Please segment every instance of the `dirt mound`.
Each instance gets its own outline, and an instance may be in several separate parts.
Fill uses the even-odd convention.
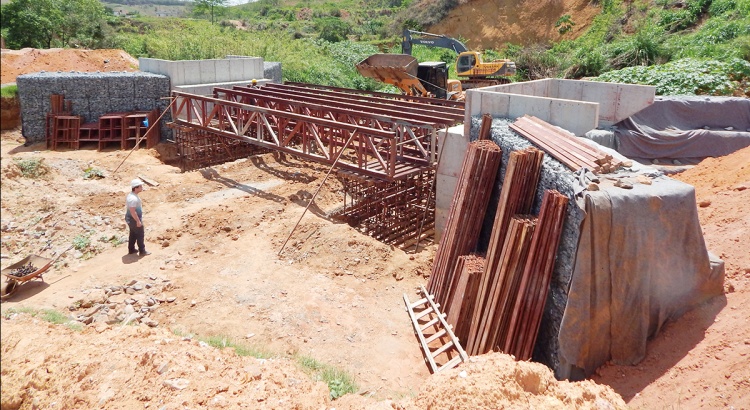
[[[59,408],[63,409],[94,408],[140,409],[152,407],[162,409],[199,408],[264,408],[319,409],[329,405],[328,389],[325,383],[313,381],[290,361],[237,356],[231,349],[217,349],[195,339],[177,336],[163,329],[154,329],[144,326],[110,326],[102,323],[79,330],[74,330],[64,325],[52,325],[25,314],[12,314],[2,322],[2,409]]]
[[[236,355],[232,348],[218,349],[190,337],[178,336],[163,329],[144,326],[110,325],[103,323],[76,329],[77,323],[53,325],[24,313],[9,313],[3,318],[2,369],[3,387],[2,408],[28,409],[33,408],[108,408],[129,409],[158,408],[162,409],[193,408],[238,408],[250,405],[254,408],[315,409],[334,407],[339,409],[390,408],[410,409],[447,408],[452,407],[478,409],[528,407],[544,409],[625,409],[625,403],[611,388],[590,382],[574,383],[556,381],[548,368],[540,364],[514,361],[510,356],[496,353],[473,358],[465,366],[431,377],[415,400],[387,401],[379,402],[353,394],[332,404],[326,384],[312,380],[288,359],[261,359]],[[60,346],[59,339],[67,342]]]
[[[96,50],[74,49],[39,49],[25,48],[20,50],[3,49],[0,53],[0,83],[5,84],[14,82],[19,75],[44,71],[51,72],[55,71],[100,72],[127,71],[131,72],[138,71],[138,61],[123,50],[115,49],[100,49]]]
[[[588,0],[566,0],[551,2],[528,1],[512,2],[499,2],[495,0],[472,0],[464,2],[454,9],[438,24],[425,30],[429,32],[467,40],[467,47],[475,50],[490,49],[502,49],[506,43],[531,45],[532,44],[576,38],[589,29],[592,21],[601,11]],[[569,15],[574,24],[566,34],[560,34],[555,24],[563,15]]]

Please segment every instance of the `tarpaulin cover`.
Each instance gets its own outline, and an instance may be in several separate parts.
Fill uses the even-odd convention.
[[[666,320],[677,316],[708,297],[721,294],[723,290],[723,263],[711,264],[699,223],[694,187],[663,176],[654,180],[652,185],[634,184],[633,190],[603,185],[601,190],[586,193],[584,197],[586,217],[583,222],[567,303],[560,328],[559,338],[561,370],[557,374],[568,378],[572,368],[589,375],[610,359],[617,364],[635,365],[645,357],[647,339],[657,333]]]
[[[626,157],[651,159],[660,158],[684,158],[724,156],[750,145],[750,99],[729,97],[660,97],[651,105],[632,116],[616,124],[615,134],[617,142],[617,150]]]

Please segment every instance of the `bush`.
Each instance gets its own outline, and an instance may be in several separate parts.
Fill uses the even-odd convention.
[[[5,86],[2,86],[2,88],[0,88],[0,96],[3,98],[16,98],[18,94],[18,89],[17,85],[9,85]]]
[[[27,159],[14,159],[14,163],[20,171],[22,176],[28,178],[36,179],[42,177],[48,173],[48,169],[43,163],[43,158],[29,158]]]
[[[357,387],[352,376],[344,371],[322,363],[310,357],[302,356],[297,359],[299,364],[305,372],[311,375],[314,380],[324,382],[328,385],[331,399],[335,400],[346,394],[357,392]]]
[[[688,58],[679,60],[665,64],[646,67],[629,67],[621,70],[608,72],[594,79],[598,81],[616,82],[657,86],[656,93],[660,95],[739,95],[750,96],[750,62],[739,59],[735,59],[729,62],[724,62],[713,60]]]

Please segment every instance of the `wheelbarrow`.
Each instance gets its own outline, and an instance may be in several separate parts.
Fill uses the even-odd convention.
[[[0,300],[4,300],[13,295],[19,286],[31,280],[38,278],[44,282],[42,275],[66,252],[71,249],[74,245],[72,245],[61,252],[54,258],[47,258],[36,255],[31,255],[1,270],[0,273],[7,278],[2,284],[0,291]],[[36,270],[30,272],[26,272],[29,266]]]

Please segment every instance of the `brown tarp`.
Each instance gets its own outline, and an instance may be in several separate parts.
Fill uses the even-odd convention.
[[[586,192],[583,200],[586,216],[583,222],[569,294],[559,333],[560,363],[559,375],[566,379],[573,373],[589,375],[607,361],[630,365],[640,362],[645,356],[647,339],[657,333],[666,320],[677,317],[690,307],[723,291],[723,263],[710,261],[699,223],[694,187],[665,177],[654,179],[653,185],[635,184],[632,190],[603,185],[601,191]]]

